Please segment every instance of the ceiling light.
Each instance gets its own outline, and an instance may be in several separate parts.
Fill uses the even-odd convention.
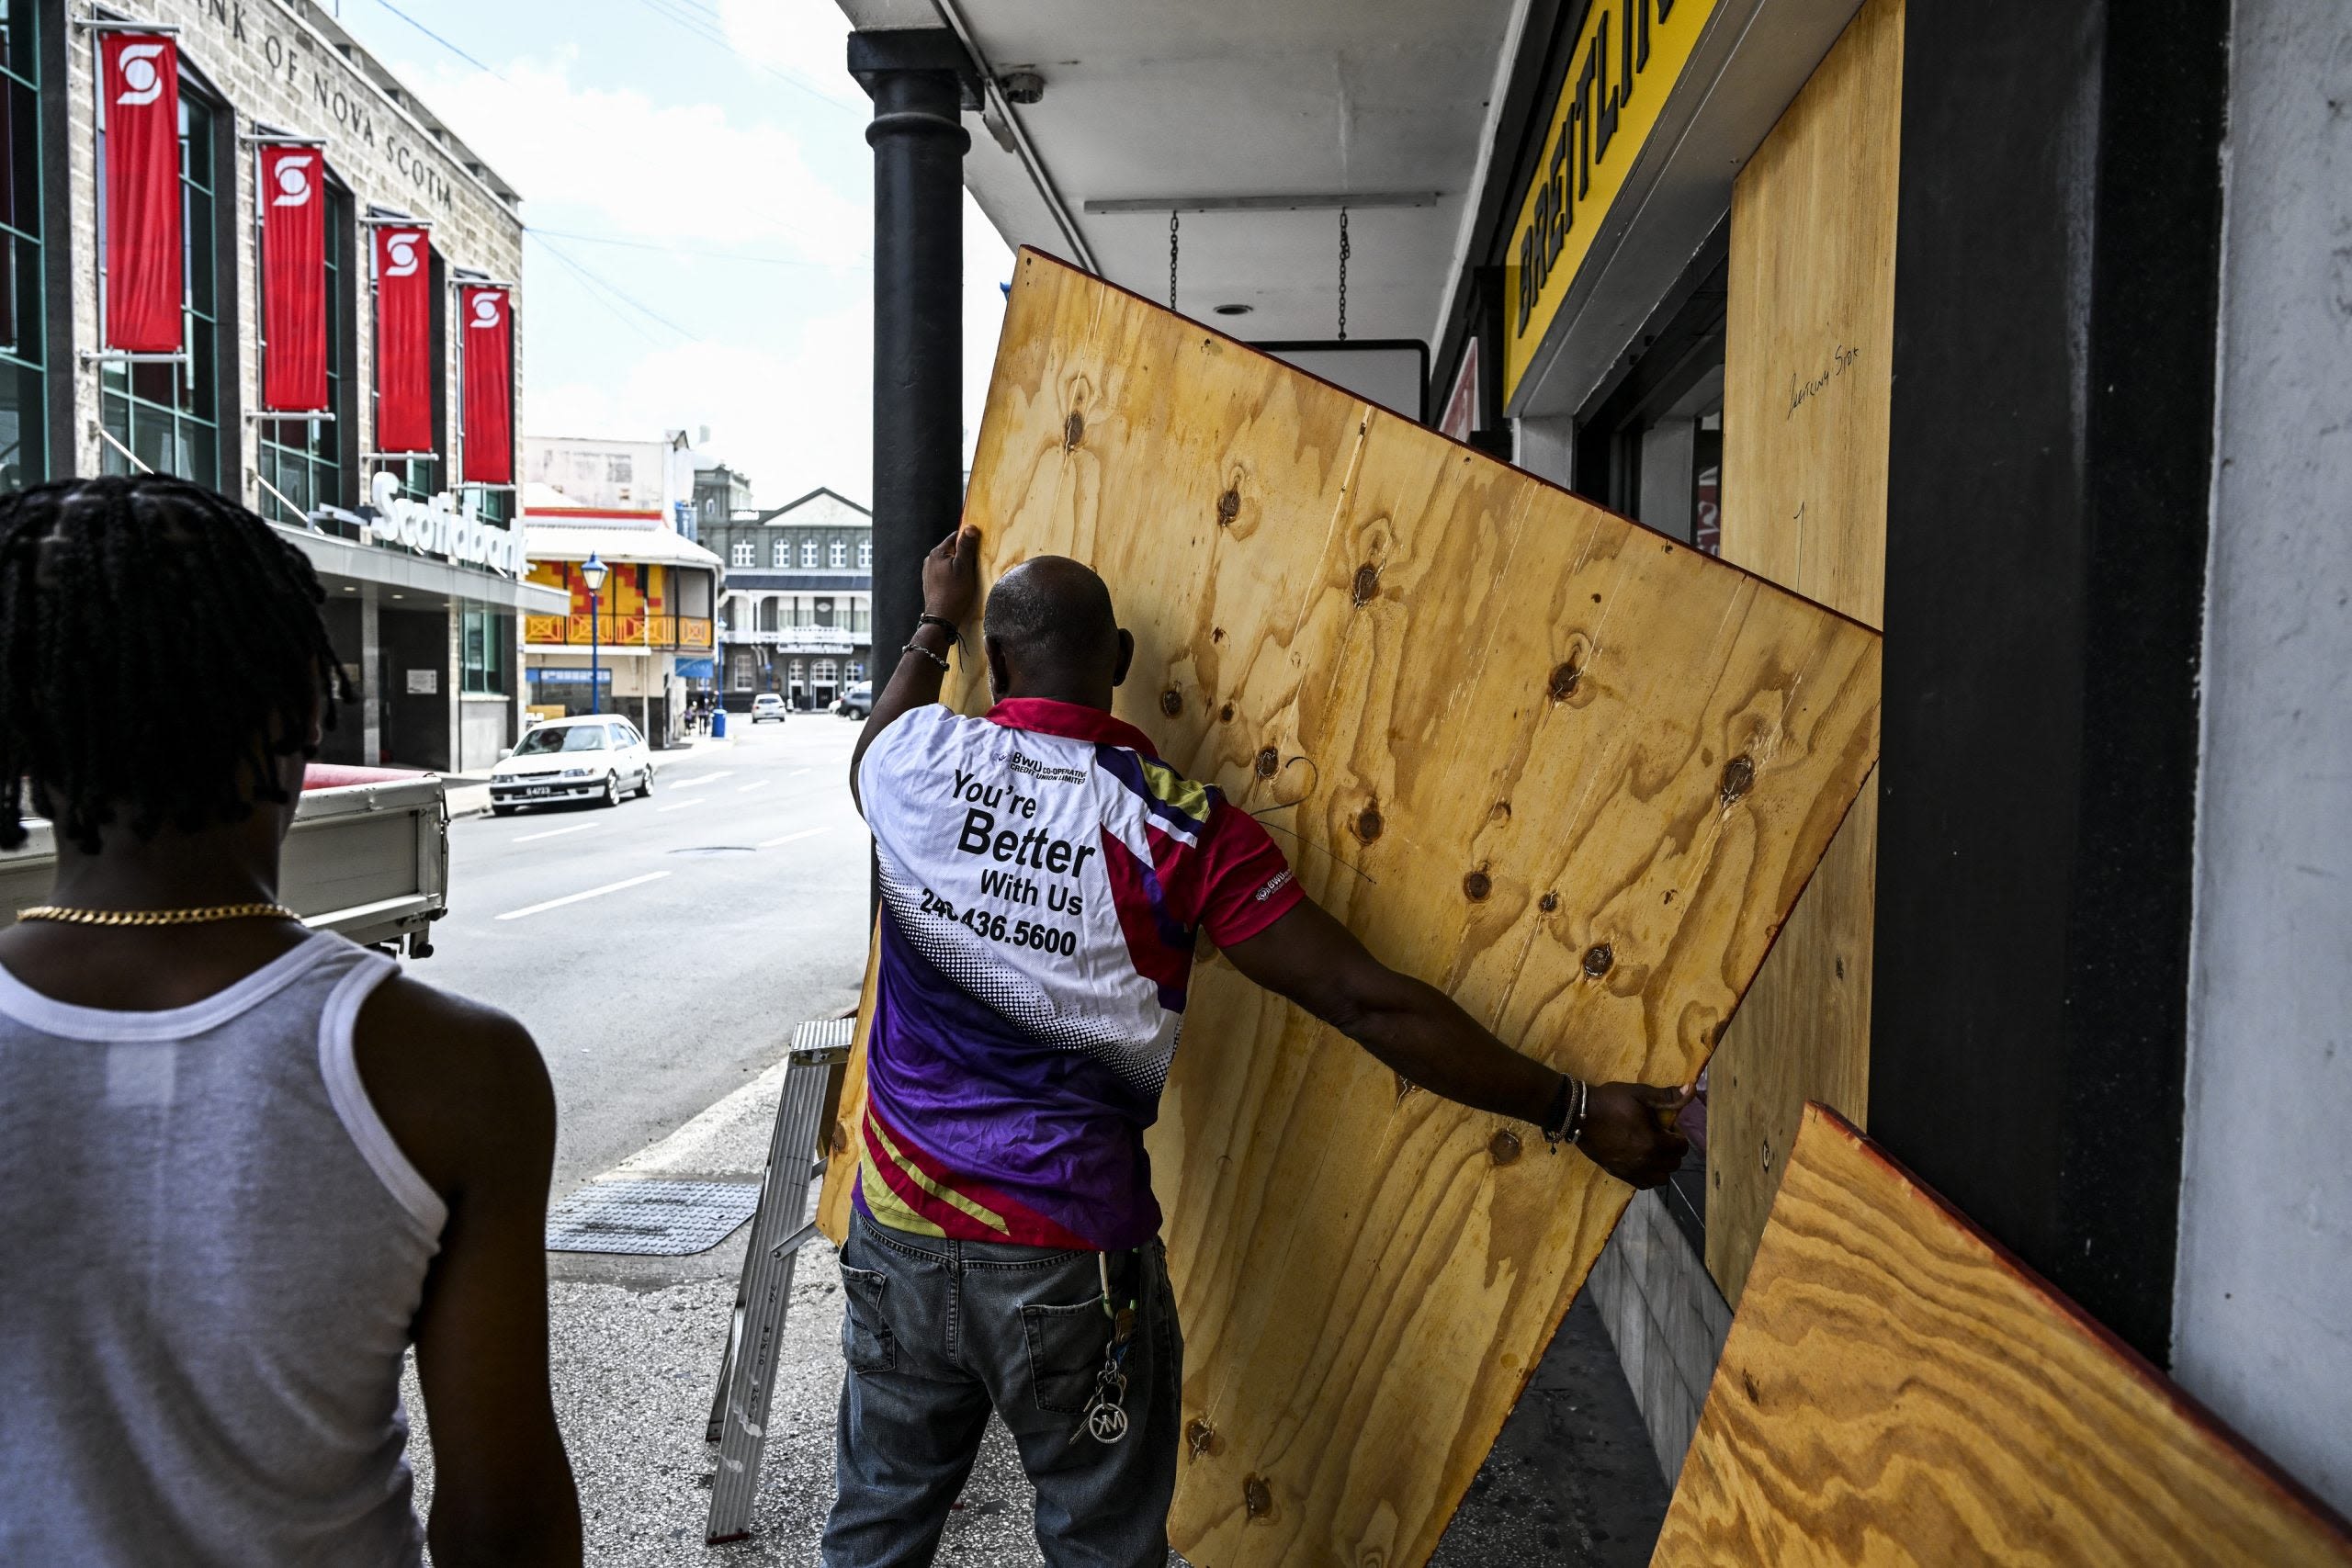
[[[1000,77],[998,84],[1008,102],[1017,106],[1029,106],[1039,102],[1045,95],[1046,84],[1041,74],[1031,71],[1012,71]]]
[[[1255,308],[1248,303],[1231,302],[1214,306],[1214,312],[1222,316],[1236,317],[1250,314]]]

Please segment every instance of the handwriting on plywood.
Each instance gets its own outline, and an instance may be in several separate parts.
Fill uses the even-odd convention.
[[[1038,254],[1021,255],[967,503],[992,570],[1040,553],[1071,554],[1102,571],[1138,649],[1119,708],[1181,769],[1263,816],[1308,889],[1385,958],[1443,987],[1507,1040],[1579,1075],[1677,1084],[1694,1076],[1875,757],[1880,646],[1876,634]],[[1535,1154],[1525,1127],[1401,1089],[1387,1068],[1206,954],[1191,991],[1182,1046],[1149,1145],[1188,1344],[1182,1421],[1213,1436],[1182,1461],[1170,1529],[1197,1568],[1285,1563],[1424,1562],[1629,1195],[1579,1156]],[[976,671],[961,669],[949,699],[971,711],[984,700]]]
[[[1805,1114],[1652,1562],[1818,1568],[1999,1562],[2088,1568],[2204,1564],[2274,1568],[2352,1562],[2352,1541],[2324,1510],[2281,1480],[2183,1394],[1885,1158],[1842,1119],[1815,1103]]]

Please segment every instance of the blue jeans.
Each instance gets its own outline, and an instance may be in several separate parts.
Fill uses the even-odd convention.
[[[1182,1341],[1160,1244],[1110,1258],[1115,1304],[1136,1302],[1134,1331],[1125,1360],[1127,1434],[1108,1445],[1080,1430],[1113,1334],[1102,1300],[1099,1253],[926,1237],[884,1228],[858,1212],[842,1256],[847,1375],[839,1409],[836,1496],[820,1553],[824,1568],[889,1568],[929,1563],[973,1463],[992,1407],[1009,1427],[1037,1495],[1035,1533],[1050,1568],[1165,1568],[1166,1524],[1175,1477]]]

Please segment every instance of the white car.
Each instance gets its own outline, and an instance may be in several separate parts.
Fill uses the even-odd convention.
[[[522,807],[594,799],[608,807],[617,805],[625,792],[650,797],[653,788],[654,765],[645,739],[629,720],[614,716],[580,716],[544,721],[525,733],[519,744],[492,769],[490,781],[493,814],[505,817]]]
[[[756,723],[772,719],[780,722],[786,720],[788,711],[783,697],[778,694],[765,693],[754,696],[751,711],[752,722]]]

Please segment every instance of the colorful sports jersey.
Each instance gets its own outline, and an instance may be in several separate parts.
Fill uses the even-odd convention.
[[[868,1093],[857,1201],[881,1224],[932,1235],[1110,1250],[1137,1247],[1157,1234],[1159,1219],[1143,1144],[1177,1046],[1197,930],[1223,946],[1258,934],[1302,897],[1283,857],[1256,819],[1162,763],[1142,732],[1092,707],[1016,698],[975,719],[933,705],[906,714],[873,740],[859,767],[860,799],[877,850],[882,892],[878,990],[867,1055]]]

